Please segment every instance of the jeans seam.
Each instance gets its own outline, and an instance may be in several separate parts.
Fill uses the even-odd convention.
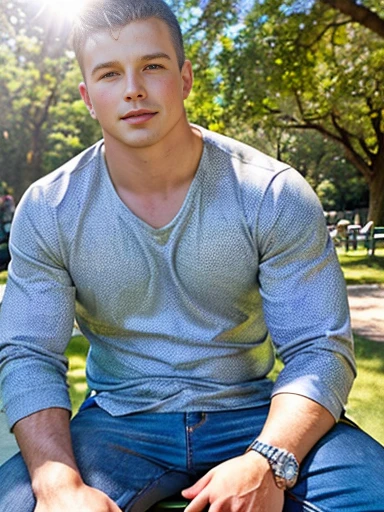
[[[194,471],[193,466],[193,454],[192,445],[191,434],[205,423],[208,415],[204,412],[201,413],[201,418],[199,422],[192,426],[186,424],[186,438],[187,460],[187,468],[189,472]],[[188,423],[188,413],[186,413],[186,423]]]
[[[186,429],[186,439],[187,459],[187,467],[188,471],[191,471],[192,467],[193,454],[192,453],[192,445],[190,437],[190,434],[193,432],[189,429],[191,428],[187,426]]]
[[[155,479],[151,481],[132,498],[127,504],[123,505],[124,507],[123,511],[125,512],[129,512],[129,511],[132,507],[141,497],[141,496],[155,486],[157,482],[167,474],[172,472],[175,468],[171,468],[166,470],[162,473]],[[119,498],[121,499],[123,498],[124,494]]]

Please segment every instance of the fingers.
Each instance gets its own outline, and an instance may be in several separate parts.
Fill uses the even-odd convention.
[[[202,512],[207,507],[208,509],[209,501],[209,497],[208,493],[204,492],[202,492],[196,496],[193,500],[186,508],[184,512]]]
[[[182,496],[186,498],[187,499],[193,499],[206,487],[211,480],[212,476],[212,472],[209,472],[200,479],[192,486],[182,491]]]

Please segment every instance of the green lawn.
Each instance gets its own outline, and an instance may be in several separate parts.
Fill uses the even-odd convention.
[[[1,273],[0,271],[0,284],[5,284],[7,279],[7,273],[6,271],[2,271]]]
[[[363,284],[371,284],[376,283],[384,285],[384,248],[377,249],[375,252],[375,256],[369,257],[365,249],[361,249],[354,251],[350,251],[346,252],[345,249],[340,248],[337,250],[339,259],[346,281],[348,285]]]
[[[85,378],[85,363],[89,345],[86,339],[82,336],[74,336],[71,341],[67,349],[66,354],[69,360],[69,365],[68,380],[70,387],[69,389],[73,410],[77,411],[85,396],[87,391],[87,386]]]
[[[355,335],[355,351],[358,373],[353,385],[349,398],[347,409],[347,416],[351,419],[378,441],[384,445],[384,402],[383,398],[384,382],[384,344],[380,343]],[[275,366],[270,375],[271,379],[275,379],[282,367],[282,363],[277,360]]]
[[[382,444],[384,445],[384,402],[383,398],[384,382],[384,343],[379,343],[355,335],[355,351],[357,363],[358,374],[351,392],[347,409],[347,414],[363,428]]]

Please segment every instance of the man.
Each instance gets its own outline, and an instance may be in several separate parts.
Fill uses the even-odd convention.
[[[157,501],[180,491],[191,501],[187,512],[226,511],[381,510],[384,498],[379,484],[384,466],[382,447],[347,421],[338,422],[355,374],[345,284],[324,224],[321,206],[305,181],[294,170],[246,146],[188,123],[183,104],[193,86],[191,63],[184,59],[180,30],[170,9],[160,0],[109,0],[88,5],[74,30],[74,45],[84,78],[79,91],[90,113],[102,126],[104,139],[29,189],[17,210],[11,236],[12,261],[1,316],[1,383],[5,410],[22,451],[0,470],[0,511],[72,512],[145,511]],[[63,354],[71,334],[74,314],[91,347],[87,363],[87,378],[91,393],[74,419],[69,422],[70,405],[65,382],[66,360]],[[266,377],[274,364],[272,341],[286,365],[274,386]]]

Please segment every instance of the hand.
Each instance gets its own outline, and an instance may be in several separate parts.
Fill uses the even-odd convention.
[[[37,504],[34,512],[121,512],[121,509],[106,495],[102,492],[84,484],[79,487],[72,488],[55,493],[48,497],[37,499]]]
[[[243,455],[229,460],[212,469],[194,485],[182,492],[184,498],[192,500],[184,512],[202,512],[206,507],[211,512],[282,512],[284,501],[284,492],[277,488],[268,461],[258,453],[251,451]]]

